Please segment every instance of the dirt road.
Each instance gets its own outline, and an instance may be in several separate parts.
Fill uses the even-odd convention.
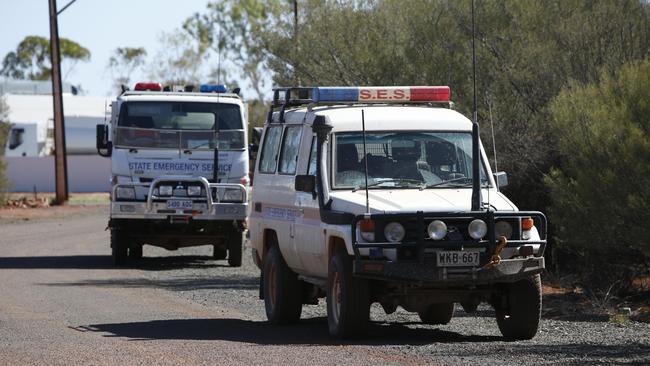
[[[145,246],[145,258],[134,267],[113,269],[109,256],[106,206],[88,208],[60,217],[46,217],[25,221],[0,221],[0,365],[44,364],[51,365],[76,365],[159,364],[190,365],[205,364],[288,365],[395,364],[399,365],[554,364],[650,364],[650,324],[633,322],[619,325],[596,319],[544,320],[538,336],[533,341],[505,342],[500,337],[491,309],[483,306],[477,314],[467,315],[458,308],[456,317],[447,326],[421,326],[416,317],[401,310],[388,317],[373,306],[371,335],[366,339],[342,344],[328,338],[324,304],[304,307],[301,324],[278,328],[266,325],[262,301],[258,299],[258,271],[250,259],[250,248],[245,250],[243,268],[228,268],[225,261],[214,261],[209,258],[210,248],[195,248],[173,253]]]

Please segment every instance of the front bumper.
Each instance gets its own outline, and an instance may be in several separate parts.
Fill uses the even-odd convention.
[[[501,212],[497,211],[479,211],[475,212],[425,212],[386,214],[367,214],[356,216],[352,223],[352,241],[355,258],[353,266],[354,276],[380,280],[421,284],[434,287],[463,286],[471,286],[495,283],[513,282],[542,272],[546,268],[543,255],[547,242],[547,221],[543,213],[534,211]],[[517,253],[520,246],[539,246],[533,256],[516,256],[492,262],[493,255],[503,253],[495,234],[495,220],[501,218],[521,218],[523,217],[533,218],[535,225],[539,230],[539,240],[523,240],[519,239],[507,241],[508,253]],[[398,243],[380,242],[359,242],[358,237],[358,223],[365,219],[383,221],[415,220],[417,236],[415,240]],[[488,230],[487,235],[481,240],[433,240],[425,236],[427,221],[458,219],[470,221],[476,219],[485,220]],[[480,263],[475,267],[463,267],[437,266],[435,253],[440,250],[462,251],[469,250],[480,250]],[[411,254],[400,258],[399,254],[395,260],[373,257],[369,254],[374,251],[379,253],[387,249]]]
[[[488,284],[514,282],[542,272],[545,268],[544,257],[531,257],[527,258],[508,259],[502,260],[497,264],[474,268],[450,267],[436,267],[434,263],[400,262],[395,262],[378,260],[360,259],[354,261],[354,274],[359,277],[375,279],[423,284],[428,286],[439,287],[473,285],[484,285]]]
[[[111,219],[169,220],[171,222],[181,222],[190,218],[194,220],[208,220],[213,221],[217,220],[230,221],[234,220],[245,221],[248,210],[248,193],[245,185],[230,183],[209,183],[204,177],[170,176],[162,176],[149,183],[121,183],[114,186],[112,191],[111,212]],[[175,181],[196,183],[203,184],[205,195],[197,197],[162,197],[154,195],[154,190],[160,182]],[[143,187],[149,189],[145,201],[115,200],[118,187]],[[222,202],[213,199],[213,190],[226,189],[241,189],[242,202]],[[191,201],[191,207],[179,208],[170,208],[167,204],[167,200],[180,200]]]

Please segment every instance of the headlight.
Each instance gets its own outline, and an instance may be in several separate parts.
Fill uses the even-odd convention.
[[[160,196],[171,196],[173,192],[173,187],[171,186],[164,185],[159,187],[159,192]]]
[[[400,242],[404,238],[405,234],[405,230],[403,226],[399,223],[395,222],[391,222],[385,226],[384,231],[384,235],[387,240],[391,242]]]
[[[201,194],[201,186],[188,186],[187,191],[188,196],[200,196]]]
[[[503,235],[506,239],[510,239],[513,233],[513,228],[511,224],[509,222],[505,221],[499,221],[495,223],[495,234],[497,238]]]
[[[434,220],[428,225],[427,230],[429,237],[434,240],[440,240],[444,238],[446,236],[447,232],[447,227],[446,225],[443,221],[439,220]]]
[[[482,220],[478,219],[474,219],[469,225],[468,230],[470,236],[474,239],[480,239],[484,237],[486,235],[487,231],[487,227],[486,223]]]
[[[120,187],[118,186],[116,190],[116,198],[119,199],[135,199],[136,195],[135,194],[135,189],[132,187]]]
[[[241,190],[239,189],[226,189],[224,194],[223,197],[222,201],[233,202],[239,202],[243,201],[243,194]]]

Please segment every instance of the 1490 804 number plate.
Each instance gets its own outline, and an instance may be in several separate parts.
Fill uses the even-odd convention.
[[[191,200],[168,200],[167,203],[167,208],[172,209],[192,209],[193,205]]]
[[[437,263],[437,267],[446,267],[469,266],[478,266],[480,259],[480,255],[479,251],[439,251],[436,253]]]

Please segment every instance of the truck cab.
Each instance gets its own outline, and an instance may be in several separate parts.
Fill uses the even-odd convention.
[[[499,189],[507,183],[505,173],[492,173],[478,136],[478,126],[452,108],[450,88],[446,87],[317,87],[276,89],[269,117],[265,125],[255,171],[255,184],[250,221],[250,234],[253,258],[261,271],[262,293],[269,322],[279,324],[298,321],[303,305],[318,303],[318,297],[326,297],[329,331],[333,336],[343,338],[363,335],[368,323],[370,303],[379,302],[387,313],[394,312],[398,306],[418,314],[424,324],[446,324],[453,318],[455,302],[471,313],[482,301],[491,304],[496,310],[498,324],[505,338],[530,339],[536,334],[541,312],[540,274],[544,268],[543,254],[546,243],[546,218],[541,212],[520,211]]]
[[[124,264],[128,258],[137,259],[142,258],[142,246],[146,244],[173,250],[187,246],[212,245],[214,259],[227,259],[231,266],[241,266],[242,243],[248,206],[247,197],[249,185],[246,112],[240,97],[234,93],[228,93],[224,85],[202,85],[197,93],[190,87],[177,87],[165,88],[159,83],[137,83],[133,91],[125,91],[112,104],[111,117],[108,125],[97,125],[97,147],[99,154],[111,158],[111,204],[109,226],[111,233],[112,256],[115,264]]]

